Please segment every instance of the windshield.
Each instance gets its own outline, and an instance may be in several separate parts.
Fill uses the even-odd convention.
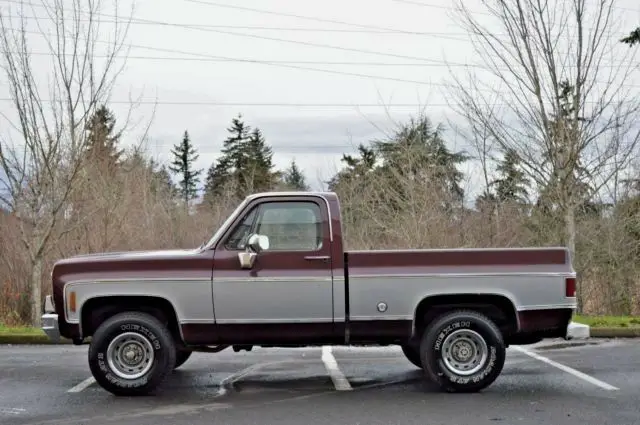
[[[203,249],[205,247],[210,246],[221,237],[223,232],[229,227],[232,222],[243,209],[248,201],[246,198],[228,217],[218,229],[211,238],[200,246],[199,249]]]

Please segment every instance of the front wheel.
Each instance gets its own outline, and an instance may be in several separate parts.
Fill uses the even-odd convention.
[[[89,365],[93,376],[98,384],[108,391],[119,396],[147,395],[153,392],[163,381],[176,364],[176,346],[170,331],[155,317],[146,313],[129,312],[118,314],[108,319],[100,325],[94,334],[88,352]]]
[[[504,365],[506,354],[506,348],[500,331],[497,327],[488,317],[473,311],[455,311],[443,315],[433,321],[423,334],[420,350],[423,365],[427,376],[444,390],[448,392],[477,392],[491,385],[501,373]]]

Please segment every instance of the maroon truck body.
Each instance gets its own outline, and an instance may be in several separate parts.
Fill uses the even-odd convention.
[[[54,338],[60,335],[80,343],[90,336],[97,356],[106,355],[104,338],[117,338],[110,333],[116,323],[145,323],[159,340],[156,319],[168,333],[173,354],[166,354],[168,363],[193,351],[210,351],[212,345],[248,350],[251,346],[364,345],[399,344],[409,359],[447,389],[481,388],[496,377],[490,374],[476,382],[462,373],[444,383],[431,362],[434,336],[447,322],[478,329],[468,334],[455,345],[466,354],[474,344],[487,345],[487,340],[497,346],[499,359],[508,344],[534,343],[544,338],[565,337],[575,306],[575,275],[567,248],[407,250],[346,251],[343,243],[339,200],[334,193],[286,192],[257,194],[247,198],[207,243],[194,250],[110,253],[74,257],[57,261],[52,272],[53,297],[48,298],[43,329]],[[101,385],[115,393],[141,393],[155,386],[151,378],[129,378],[114,365],[100,369],[96,363],[91,367]],[[118,316],[128,311],[142,316]],[[472,343],[477,334],[486,338]],[[470,379],[470,383],[454,381]]]

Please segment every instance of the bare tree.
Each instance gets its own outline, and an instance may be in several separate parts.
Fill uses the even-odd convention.
[[[32,8],[33,14],[29,17],[24,16],[24,4],[20,8],[21,16],[16,19],[10,12],[0,11],[0,52],[11,98],[14,118],[7,114],[1,114],[20,137],[17,143],[10,142],[8,136],[0,140],[0,161],[6,180],[1,200],[18,218],[21,240],[29,254],[30,265],[31,317],[33,326],[39,326],[41,310],[41,289],[44,259],[47,252],[73,224],[64,219],[70,195],[81,178],[84,149],[87,143],[87,125],[96,108],[107,103],[123,64],[119,68],[118,60],[123,50],[129,22],[117,20],[111,27],[113,35],[102,29],[99,19],[101,6],[101,0],[46,0]],[[48,50],[49,63],[34,65],[30,50],[39,34]],[[43,73],[50,70],[48,78]]]
[[[520,158],[528,176],[538,186],[538,190],[561,216],[564,224],[566,245],[575,254],[576,227],[575,222],[576,207],[597,194],[628,165],[638,146],[640,131],[636,125],[640,120],[640,98],[627,83],[638,64],[633,58],[634,49],[625,49],[613,35],[616,30],[615,8],[611,0],[572,0],[552,2],[544,0],[481,0],[474,2],[457,0],[457,12],[463,27],[468,31],[476,53],[486,68],[481,75],[471,75],[466,83],[457,78],[449,95],[453,95],[453,105],[474,127],[488,129],[501,150],[513,150]],[[482,11],[468,8],[482,6]]]

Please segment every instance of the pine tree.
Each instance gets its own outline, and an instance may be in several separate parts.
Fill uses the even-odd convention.
[[[297,165],[295,159],[293,159],[289,167],[285,172],[283,178],[285,185],[293,190],[305,191],[309,191],[309,187],[306,183],[306,180],[304,175]]]
[[[97,109],[87,124],[87,129],[88,133],[85,151],[85,158],[101,171],[109,175],[113,175],[124,151],[118,148],[121,132],[114,134],[115,124],[115,118],[113,113],[104,105]]]
[[[630,32],[628,36],[625,37],[620,40],[622,43],[629,44],[629,46],[632,46],[636,44],[640,44],[640,27],[639,27],[634,30]]]
[[[412,118],[409,123],[403,125],[390,140],[374,143],[374,148],[384,163],[382,170],[391,180],[392,185],[401,197],[410,196],[394,183],[398,177],[413,180],[421,180],[432,192],[441,194],[445,208],[449,209],[453,208],[453,204],[461,204],[464,194],[461,184],[464,176],[462,172],[458,170],[457,165],[464,162],[469,158],[462,152],[453,152],[449,150],[443,137],[443,127],[439,125],[434,127],[430,119],[425,116],[421,116],[417,119]]]
[[[211,202],[218,196],[221,195],[227,185],[233,183],[238,183],[239,171],[243,169],[246,165],[246,156],[243,151],[245,147],[244,145],[249,137],[250,127],[245,125],[242,119],[242,115],[238,113],[238,116],[232,120],[232,126],[226,130],[231,134],[224,142],[220,158],[210,166],[207,175],[205,185],[205,199]]]
[[[267,145],[265,140],[260,130],[256,128],[251,133],[247,141],[244,145],[243,153],[247,156],[244,169],[239,170],[240,176],[242,183],[243,196],[249,191],[258,192],[271,190],[275,185],[279,176],[279,172],[274,172],[273,157],[273,152],[271,147]]]
[[[199,157],[190,140],[188,132],[185,130],[181,144],[175,145],[171,152],[174,158],[169,168],[173,173],[177,174],[182,178],[179,182],[181,197],[188,206],[190,200],[197,196],[197,185],[199,181],[199,176],[203,170],[193,170],[193,164]]]
[[[499,175],[492,183],[495,187],[495,196],[497,201],[502,202],[513,202],[526,203],[528,195],[527,186],[529,185],[529,181],[526,177],[524,172],[519,167],[520,163],[520,159],[515,151],[511,150],[506,150],[504,157],[497,167]]]

